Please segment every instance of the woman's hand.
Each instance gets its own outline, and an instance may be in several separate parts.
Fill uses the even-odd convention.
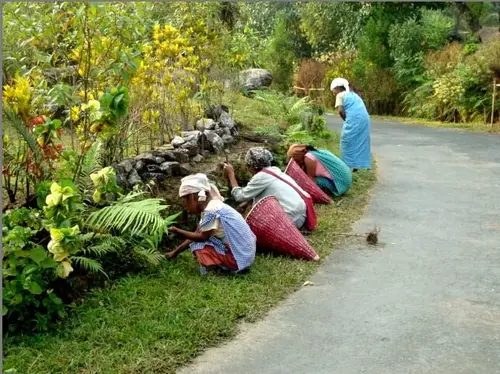
[[[224,163],[224,172],[230,184],[233,189],[239,186],[234,172],[234,166],[229,163]]]
[[[168,229],[169,232],[172,233],[176,234],[180,231],[179,230],[178,228],[174,226],[170,226]]]
[[[234,175],[234,166],[229,163],[224,163],[224,172],[226,176],[228,176],[232,174]]]
[[[176,250],[171,250],[173,251],[166,252],[164,256],[168,260],[174,259],[178,254]]]

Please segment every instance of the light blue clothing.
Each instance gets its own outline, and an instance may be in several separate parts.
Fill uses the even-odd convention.
[[[242,216],[233,208],[225,204],[220,204],[218,209],[211,211],[205,212],[199,226],[202,232],[203,228],[212,224],[214,220],[219,220],[224,233],[224,237],[223,241],[215,236],[211,236],[206,242],[195,242],[191,243],[190,248],[192,252],[202,249],[207,245],[213,246],[217,253],[224,255],[229,249],[232,253],[238,266],[238,272],[251,266],[255,259],[256,247],[256,237]],[[228,249],[225,244],[230,248]],[[202,273],[204,269],[201,269]]]
[[[247,186],[234,188],[231,193],[236,202],[243,202],[253,200],[253,205],[264,197],[272,195],[276,197],[285,212],[290,218],[296,227],[300,229],[305,224],[306,218],[306,204],[300,195],[289,185],[283,181],[273,176],[263,172],[259,172],[252,177]],[[271,171],[287,181],[298,189],[307,197],[308,193],[302,190],[293,179],[276,167],[266,167]]]
[[[371,163],[370,124],[370,118],[364,103],[362,99],[354,92],[347,92],[343,99],[343,107],[346,117],[342,130],[341,141],[341,156],[343,161],[352,169],[371,169]]]
[[[349,167],[339,158],[332,153],[326,150],[317,150],[313,151],[309,151],[327,170],[332,177],[332,180],[324,177],[316,177],[315,179],[316,183],[320,188],[329,190],[334,196],[340,196],[348,191],[352,184],[352,173]]]

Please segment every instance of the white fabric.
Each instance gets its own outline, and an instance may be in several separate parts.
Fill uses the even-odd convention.
[[[208,231],[215,230],[214,236],[218,238],[223,241],[225,236],[221,223],[219,218],[216,218],[209,223],[203,226],[202,231]],[[207,214],[211,212],[215,212],[220,209],[224,204],[223,202],[217,199],[214,199],[209,202],[206,207],[204,211],[201,215],[200,225],[204,220]]]
[[[330,88],[332,90],[336,88],[337,87],[344,87],[346,91],[346,92],[350,92],[349,83],[346,79],[342,78],[335,78],[332,82]]]
[[[348,92],[347,91],[343,91],[341,92],[340,92],[336,95],[335,108],[337,108],[344,105],[344,101],[345,94],[346,96]]]
[[[217,199],[223,201],[223,199],[218,190],[216,186],[210,183],[206,175],[201,173],[196,174],[185,177],[181,180],[181,185],[179,189],[179,197],[181,197],[196,193],[198,194],[198,201],[206,201],[207,191],[213,199]]]
[[[256,203],[265,197],[271,195],[276,197],[286,213],[292,220],[297,227],[301,228],[305,222],[306,218],[306,204],[299,194],[289,185],[276,177],[263,172],[259,172],[252,177],[248,184],[244,187],[237,187],[232,190],[231,194],[236,202],[252,201]],[[293,185],[306,196],[311,197],[308,193],[298,186],[296,182],[289,176],[276,167],[268,167],[268,169]]]

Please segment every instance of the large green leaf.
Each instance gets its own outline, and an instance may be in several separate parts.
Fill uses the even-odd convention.
[[[42,287],[36,282],[34,282],[34,281],[30,283],[28,288],[31,293],[35,295],[38,295],[42,293],[43,291]]]
[[[34,248],[29,251],[29,256],[32,260],[38,264],[39,264],[47,257],[47,253],[43,247],[39,246]]]
[[[166,222],[159,213],[167,208],[162,199],[151,198],[140,201],[129,201],[127,200],[121,201],[114,205],[106,207],[95,212],[90,215],[87,223],[91,228],[108,230],[115,229],[123,233],[128,233],[133,236],[151,236],[159,240],[165,231]]]

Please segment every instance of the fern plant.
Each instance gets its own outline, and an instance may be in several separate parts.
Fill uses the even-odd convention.
[[[133,252],[136,257],[140,258],[153,265],[157,265],[164,258],[158,250],[158,246],[167,230],[170,225],[173,224],[180,213],[163,218],[162,214],[168,207],[162,199],[154,198],[139,199],[145,195],[141,192],[132,192],[123,197],[114,204],[91,213],[86,223],[90,228],[96,231],[111,233],[119,235],[126,241],[120,247]]]
[[[313,106],[308,97],[299,98],[294,96],[285,96],[285,95],[268,91],[258,91],[255,95],[255,99],[264,103],[267,109],[267,114],[273,118],[282,125],[287,128],[287,127],[301,123],[305,124],[309,118],[313,115]]]
[[[80,168],[75,176],[74,181],[78,187],[80,191],[84,196],[89,197],[90,192],[93,188],[92,182],[89,175],[98,171],[104,167],[104,148],[102,142],[98,140],[93,144],[83,158]]]

